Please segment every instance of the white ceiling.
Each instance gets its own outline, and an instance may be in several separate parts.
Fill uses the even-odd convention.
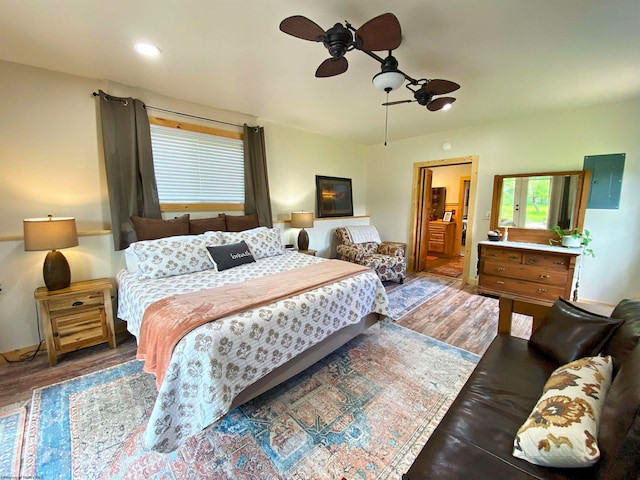
[[[349,71],[337,77],[315,79],[314,70],[329,55],[321,44],[298,39],[278,31],[279,22],[290,15],[302,14],[326,29],[347,19],[355,28],[381,13],[394,12],[402,27],[402,44],[394,53],[403,71],[415,78],[442,78],[458,82],[462,88],[453,94],[458,100],[450,111],[430,112],[416,103],[392,106],[389,110],[389,141],[536,112],[640,97],[640,1],[634,0],[265,0],[0,0],[0,59],[140,87],[180,99],[252,115],[276,123],[367,144],[383,142],[386,95],[373,87],[370,80],[379,70],[379,64],[359,51],[348,52]],[[131,47],[140,40],[157,44],[163,53],[155,60],[140,58]],[[390,100],[412,99],[410,92],[403,87],[390,94]]]

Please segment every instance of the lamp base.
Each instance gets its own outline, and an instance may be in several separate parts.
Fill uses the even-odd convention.
[[[309,238],[308,234],[304,228],[299,232],[298,239],[298,250],[308,250],[309,244]]]
[[[43,267],[43,274],[45,285],[49,291],[62,289],[70,286],[70,268],[66,259],[62,253],[53,249],[46,256]]]

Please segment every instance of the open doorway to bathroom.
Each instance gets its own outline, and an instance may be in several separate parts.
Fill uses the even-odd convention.
[[[412,217],[413,231],[410,240],[408,266],[411,271],[428,273],[468,281],[469,273],[469,254],[470,250],[473,201],[475,194],[475,183],[473,179],[477,177],[477,157],[462,157],[414,164],[414,178],[412,208]]]

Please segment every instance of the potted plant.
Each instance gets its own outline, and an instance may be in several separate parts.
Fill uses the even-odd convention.
[[[595,257],[595,255],[592,249],[588,247],[592,240],[589,230],[585,229],[581,232],[576,228],[572,229],[563,229],[556,225],[550,231],[558,235],[559,239],[550,239],[549,242],[551,246],[555,243],[559,243],[563,246],[571,248],[575,248],[582,247],[584,255]]]

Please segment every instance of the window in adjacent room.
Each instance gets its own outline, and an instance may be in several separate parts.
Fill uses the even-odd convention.
[[[150,117],[152,146],[157,187],[162,210],[242,210],[244,206],[244,151],[242,134],[218,129]]]

